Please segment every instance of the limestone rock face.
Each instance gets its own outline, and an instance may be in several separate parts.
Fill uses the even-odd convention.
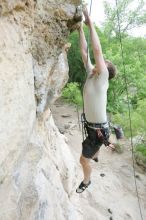
[[[0,0],[0,102],[0,220],[31,220],[76,219],[80,216],[71,203],[69,198],[75,184],[75,176],[71,174],[76,172],[74,160],[65,141],[64,135],[60,134],[55,124],[48,106],[59,96],[61,90],[68,79],[68,65],[66,52],[67,46],[67,38],[75,23],[81,19],[80,14],[76,15],[76,8],[80,2],[79,0],[58,0],[60,1],[52,0]]]

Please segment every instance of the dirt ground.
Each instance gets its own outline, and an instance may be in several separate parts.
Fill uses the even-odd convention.
[[[80,202],[81,206],[77,208],[82,217],[80,219],[91,220],[137,220],[146,219],[146,175],[142,169],[135,165],[135,180],[134,178],[134,172],[133,167],[131,147],[128,141],[124,139],[119,143],[123,145],[123,153],[118,154],[118,153],[108,150],[103,145],[101,149],[98,163],[91,161],[93,169],[92,173],[91,184],[87,190],[81,194],[78,194],[74,191],[72,195],[75,201]],[[81,151],[82,133],[79,127],[79,123],[77,110],[74,106],[67,104],[60,100],[51,106],[51,110],[56,124],[60,131],[62,133],[66,136],[68,140],[68,144],[73,155],[77,165],[78,172],[77,187],[82,180],[83,176],[81,166],[79,162]],[[139,205],[136,190],[135,181],[137,186],[140,204],[143,218],[141,218]]]

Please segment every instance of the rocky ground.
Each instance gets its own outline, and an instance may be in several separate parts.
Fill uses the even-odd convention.
[[[140,199],[140,204],[142,212],[143,220],[146,219],[146,176],[143,170],[136,165],[135,166],[135,180],[134,175],[132,157],[131,149],[130,145],[127,140],[123,140],[119,143],[123,145],[123,153],[119,154],[115,152],[108,150],[103,146],[101,150],[98,163],[92,162],[93,171],[91,179],[92,183],[88,189],[84,193],[80,194],[76,194],[75,187],[71,193],[70,199],[74,201],[74,206],[76,206],[75,201],[80,202],[80,207],[77,207],[78,211],[81,215],[81,219],[90,220],[108,220],[106,219],[115,220],[140,220],[142,219],[140,214],[138,201],[136,192],[135,181],[136,179],[136,182]],[[76,181],[76,188],[82,179],[82,171],[81,166],[79,163],[79,159],[81,151],[82,134],[78,122],[78,114],[76,108],[59,100],[55,104],[51,106],[51,110],[53,114],[55,122],[61,132],[66,136],[68,144],[73,155],[77,166],[77,174],[71,174],[75,175]]]

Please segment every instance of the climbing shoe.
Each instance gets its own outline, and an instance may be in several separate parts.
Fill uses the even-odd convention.
[[[91,182],[90,180],[88,184],[83,183],[83,180],[77,189],[76,188],[76,193],[82,193],[87,187],[88,189],[88,187],[91,183]]]

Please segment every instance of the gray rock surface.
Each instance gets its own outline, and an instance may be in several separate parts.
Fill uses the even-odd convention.
[[[76,6],[79,5],[79,1],[70,0],[66,1],[62,0],[57,1],[53,0],[0,0],[0,102],[0,220],[32,220],[77,219],[80,215],[70,201],[69,196],[75,185],[75,177],[69,174],[75,173],[76,168],[73,158],[65,141],[65,137],[60,133],[55,125],[50,111],[49,106],[59,95],[68,78],[68,65],[66,51],[68,46],[67,42],[67,38],[72,28],[77,21],[76,17]],[[80,15],[77,16],[80,20]]]

